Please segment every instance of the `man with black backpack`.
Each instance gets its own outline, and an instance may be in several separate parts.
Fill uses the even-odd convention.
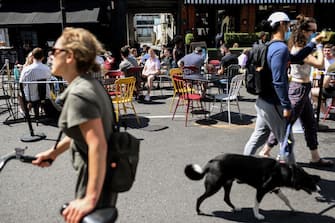
[[[272,33],[272,37],[270,44],[266,44],[264,60],[262,67],[256,67],[262,71],[258,81],[261,82],[260,86],[255,94],[259,95],[255,105],[257,113],[256,126],[244,149],[244,154],[247,155],[254,154],[257,148],[263,145],[266,141],[271,131],[273,132],[281,145],[284,144],[287,124],[290,122],[291,112],[291,104],[288,95],[288,78],[286,70],[287,70],[288,62],[300,63],[308,54],[310,54],[315,46],[316,40],[313,41],[309,44],[296,55],[290,55],[288,48],[285,43],[285,34],[288,30],[290,19],[284,12],[276,12],[271,14],[264,26],[264,30]],[[279,155],[280,161],[293,163],[295,162],[293,153],[286,154],[282,149]],[[294,141],[293,140],[292,134],[290,134],[291,144],[291,148],[293,148]]]

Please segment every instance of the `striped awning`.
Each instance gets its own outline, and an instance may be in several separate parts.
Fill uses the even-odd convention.
[[[184,0],[184,4],[205,4],[209,5],[218,4],[302,4],[300,3],[304,4],[308,3],[313,4],[318,2],[323,3],[334,3],[335,1],[335,0]]]

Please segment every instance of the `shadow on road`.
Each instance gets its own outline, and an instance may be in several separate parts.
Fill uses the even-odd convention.
[[[248,125],[253,123],[253,119],[257,117],[253,115],[251,115],[241,113],[242,115],[242,119],[240,119],[240,117],[239,113],[233,112],[231,112],[231,123],[237,125]],[[212,115],[211,116],[212,119],[223,122],[227,122],[228,124],[228,113],[229,112],[226,111],[222,112]]]
[[[322,215],[315,213],[309,213],[297,211],[293,212],[288,210],[287,211],[281,210],[260,210],[260,213],[265,216],[265,220],[261,221],[254,218],[252,208],[243,208],[241,212],[221,211],[216,211],[212,212],[212,215],[209,214],[205,216],[221,218],[232,221],[238,222],[253,223],[257,223],[261,222],[266,223],[288,223],[311,222],[317,222],[328,223],[335,222],[335,218],[330,216]]]
[[[142,116],[139,116],[140,124],[140,126],[137,122],[136,116],[134,114],[130,114],[128,115],[122,115],[120,121],[121,119],[121,124],[120,122],[121,127],[129,128],[134,129],[140,129],[146,131],[152,132],[156,131],[160,131],[164,130],[168,128],[168,126],[158,125],[150,125],[150,119]]]
[[[297,162],[298,165],[302,167],[307,168],[315,169],[331,172],[335,172],[335,166],[331,167],[324,167],[313,165],[308,164],[310,163]],[[333,157],[324,157],[324,159],[331,160],[335,163],[335,158]]]

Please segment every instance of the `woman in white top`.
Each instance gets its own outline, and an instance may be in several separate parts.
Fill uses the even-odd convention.
[[[155,78],[155,76],[160,74],[160,62],[153,49],[150,48],[148,52],[150,57],[149,57],[145,63],[144,68],[141,75],[147,79],[147,94],[145,97],[145,101],[150,101],[150,93],[153,85],[153,81]]]

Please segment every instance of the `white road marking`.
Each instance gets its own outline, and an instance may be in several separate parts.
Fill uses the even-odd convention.
[[[172,119],[172,116],[174,115],[158,115],[156,116],[144,116],[144,117],[152,119],[168,119],[166,118]],[[175,118],[180,118],[185,117],[185,115],[175,115]]]

